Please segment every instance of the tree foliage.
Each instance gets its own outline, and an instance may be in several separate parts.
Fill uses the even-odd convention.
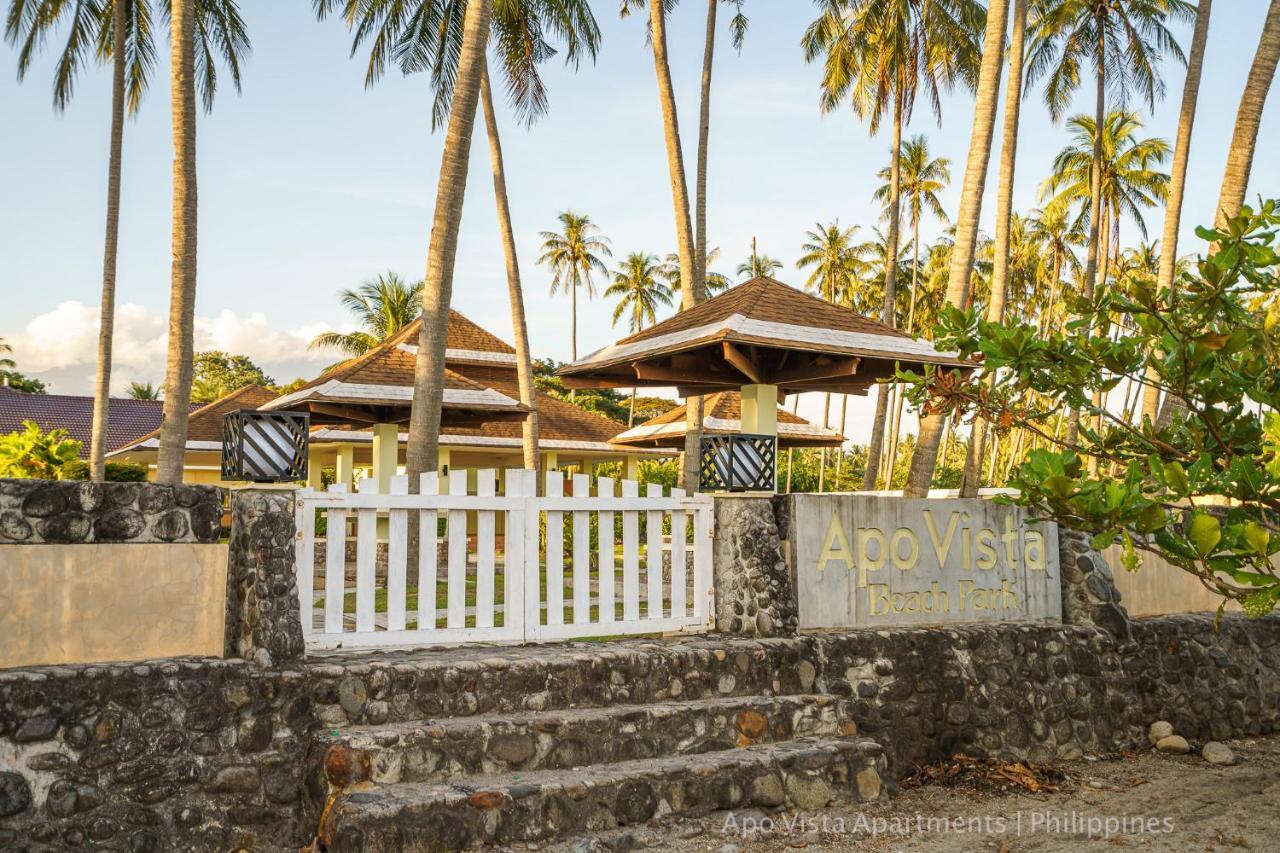
[[[247,356],[212,350],[195,353],[191,401],[198,403],[212,402],[245,386],[255,384],[271,388],[276,384],[267,374]]]
[[[913,384],[912,397],[929,412],[959,416],[970,412],[1001,427],[1022,426],[1052,443],[1034,450],[1017,466],[1010,485],[1021,491],[1015,501],[1065,525],[1092,534],[1096,548],[1121,543],[1128,569],[1137,570],[1141,552],[1153,553],[1199,578],[1203,585],[1256,617],[1272,611],[1280,597],[1280,582],[1275,557],[1280,548],[1280,261],[1275,248],[1280,203],[1273,199],[1256,210],[1247,207],[1220,230],[1201,228],[1196,232],[1212,245],[1208,254],[1175,280],[1173,288],[1158,289],[1150,271],[1136,266],[1090,301],[1073,300],[1074,319],[1062,329],[1046,332],[1021,319],[995,324],[980,320],[974,311],[945,310],[938,340],[943,347],[983,359],[982,367],[966,375],[955,370],[901,375]],[[1135,424],[1094,399],[1127,379],[1162,391],[1173,417]],[[1060,412],[1073,407],[1082,411],[1079,439],[1066,445],[1051,425]],[[1123,335],[1111,334],[1117,319],[1128,316],[1133,326]]]

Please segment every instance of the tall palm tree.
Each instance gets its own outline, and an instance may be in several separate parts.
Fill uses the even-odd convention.
[[[900,157],[900,175],[898,184],[901,195],[906,201],[908,216],[912,231],[912,275],[911,296],[906,328],[908,334],[912,332],[919,279],[920,237],[918,233],[926,212],[946,226],[950,221],[937,194],[951,185],[950,158],[932,157],[925,135],[916,135],[903,142]],[[878,177],[885,182],[873,194],[873,199],[885,207],[885,217],[889,217],[889,205],[892,193],[892,165],[880,170]]]
[[[914,334],[917,304],[919,300],[920,244],[920,224],[926,211],[944,224],[950,222],[936,194],[950,185],[950,159],[943,157],[933,158],[928,148],[927,138],[922,134],[903,141],[897,186],[906,201],[912,232],[912,251],[910,296],[905,328],[909,334]],[[888,445],[886,471],[892,472],[895,468],[899,433],[904,401],[900,386],[895,384],[890,391],[892,414],[886,417],[888,436],[880,440]],[[891,164],[880,171],[879,176],[885,182],[873,194],[873,199],[885,206],[885,217],[889,216],[893,187]]]
[[[611,320],[615,326],[626,314],[630,314],[629,327],[632,334],[641,331],[646,325],[656,323],[656,312],[660,306],[670,306],[672,302],[672,293],[668,285],[663,281],[665,264],[661,263],[655,255],[642,252],[633,252],[627,256],[620,267],[615,271],[613,283],[607,288],[604,295],[618,300]],[[631,393],[628,418],[628,427],[633,426],[637,391],[634,387]]]
[[[1091,208],[1095,197],[1101,199],[1102,225],[1116,226],[1121,215],[1132,218],[1145,240],[1147,231],[1143,213],[1145,209],[1162,203],[1167,196],[1170,176],[1159,168],[1169,160],[1170,144],[1161,138],[1141,138],[1142,122],[1136,113],[1117,109],[1107,115],[1100,134],[1095,133],[1096,124],[1091,116],[1079,115],[1068,120],[1072,141],[1055,158],[1051,167],[1051,174],[1042,187],[1042,197],[1053,197],[1053,203],[1069,206],[1082,204],[1081,217],[1092,217]],[[1094,195],[1094,162],[1101,162],[1100,182]],[[1102,151],[1101,160],[1095,161],[1092,152],[1096,147]],[[1111,229],[1103,227],[1105,245]],[[1085,287],[1088,296],[1087,269]]]
[[[704,266],[697,262],[699,251],[694,239],[686,174],[680,137],[679,124],[669,59],[666,29],[666,16],[674,0],[648,0],[649,41],[653,55],[659,101],[662,117],[676,232],[676,245],[682,282],[681,305],[686,310],[706,299],[705,284],[700,272]],[[681,481],[687,492],[695,491],[700,481],[700,458],[703,406],[702,397],[691,397],[686,400],[686,429]],[[622,0],[621,14],[625,17],[645,4],[646,0]]]
[[[343,17],[354,32],[353,54],[367,38],[374,38],[365,79],[369,86],[384,73],[389,58],[397,61],[404,74],[428,72],[434,97],[432,130],[444,124],[449,115],[461,52],[463,31],[433,0],[415,0],[407,6],[398,0],[312,0],[320,18],[341,6]],[[546,88],[539,73],[539,64],[557,53],[547,39],[553,36],[564,43],[565,63],[576,68],[584,53],[595,59],[601,34],[586,0],[523,0],[499,5],[493,10],[491,38],[497,47],[499,67],[515,113],[527,125],[547,112]],[[522,425],[525,468],[537,470],[538,420],[532,361],[518,260],[516,255],[502,148],[487,61],[481,71],[479,97],[488,136],[498,218],[504,253],[516,353],[519,395],[530,413]]]
[[[481,82],[484,72],[492,9],[490,0],[469,0],[463,15],[462,34],[453,86],[449,90],[449,113],[437,184],[437,191],[424,281],[423,312],[415,369],[415,387],[411,412],[406,462],[411,488],[415,488],[421,474],[438,469],[438,442],[441,423],[448,326],[458,237],[469,167],[469,157]]]
[[[577,296],[580,288],[585,289],[587,298],[595,298],[594,274],[607,274],[607,268],[601,257],[612,257],[610,241],[591,220],[588,215],[565,211],[557,217],[562,229],[558,232],[544,231],[539,233],[542,240],[540,262],[552,271],[551,294],[566,290],[571,299],[571,351],[573,360],[577,361]]]
[[[1173,286],[1186,173],[1197,105],[1200,81],[1212,7],[1212,0],[1198,0],[1195,23],[1189,53],[1175,141],[1168,196],[1161,242],[1164,249],[1157,279],[1157,292],[1171,290]],[[1156,384],[1157,377],[1153,368],[1148,367],[1145,378],[1140,418],[1148,418],[1154,423],[1157,418],[1160,392]],[[1272,7],[1280,11],[1280,2]]]
[[[707,206],[707,171],[710,125],[710,101],[718,6],[721,1],[732,5],[735,12],[728,23],[733,47],[740,53],[749,22],[743,11],[744,0],[707,0],[707,10],[700,94],[699,128],[695,185],[694,246],[694,281],[701,282],[705,297],[724,287],[713,287],[712,276],[706,271],[712,260],[712,251],[708,250],[706,230]],[[728,280],[722,276],[716,276],[716,286],[722,282],[727,288]]]
[[[1045,77],[1044,99],[1055,122],[1061,119],[1081,81],[1080,68],[1087,63],[1093,67],[1095,88],[1094,125],[1102,125],[1108,113],[1108,88],[1113,99],[1122,106],[1135,91],[1153,111],[1156,100],[1164,95],[1164,84],[1158,68],[1161,55],[1167,55],[1184,64],[1186,59],[1168,27],[1170,19],[1190,20],[1195,6],[1183,0],[1065,0],[1042,6],[1032,26],[1027,66],[1028,86]],[[1091,188],[1089,239],[1083,285],[1085,297],[1092,298],[1097,277],[1103,213],[1100,183],[1095,181]],[[1099,139],[1093,148],[1094,176],[1100,175],[1103,153]]]
[[[423,282],[408,284],[396,272],[387,272],[363,283],[356,288],[343,290],[339,295],[341,305],[356,318],[360,326],[358,330],[346,333],[332,331],[319,334],[309,344],[308,349],[334,349],[349,357],[356,357],[374,348],[399,332],[416,319],[420,311]]]
[[[846,99],[859,118],[867,118],[873,135],[887,115],[892,123],[887,259],[896,259],[899,245],[902,129],[911,116],[917,94],[923,87],[940,124],[940,89],[949,88],[957,78],[970,80],[977,65],[976,33],[982,17],[981,6],[972,0],[897,0],[893,2],[863,3],[852,0],[818,0],[819,17],[808,26],[801,41],[806,61],[824,60],[820,105],[824,114],[839,108]],[[863,488],[874,488],[882,447],[888,401],[884,386],[879,389]],[[891,261],[885,268],[884,323],[895,325],[896,264]]]
[[[18,47],[18,79],[24,79],[37,52],[50,38],[67,28],[62,52],[55,63],[54,108],[62,113],[73,97],[76,79],[91,59],[110,64],[112,78],[106,211],[97,360],[89,461],[91,479],[104,479],[114,324],[122,169],[123,132],[126,115],[136,115],[154,70],[156,57],[150,1],[138,0],[69,3],[64,0],[11,0],[5,31],[6,40]],[[205,29],[219,39],[229,35],[228,45],[238,45],[244,32],[234,2],[208,0],[195,8]],[[231,62],[233,80],[239,88],[238,62]],[[207,69],[216,79],[216,64]],[[199,52],[207,49],[208,42],[197,46]],[[231,58],[238,59],[238,46]]]
[[[757,277],[772,277],[783,268],[783,263],[779,260],[770,256],[757,254],[753,249],[753,253],[736,268],[736,273],[746,281]]]
[[[1267,96],[1270,90],[1280,58],[1280,0],[1271,0],[1253,62],[1248,75],[1238,110],[1225,172],[1214,220],[1221,225],[1229,218],[1237,214],[1244,202],[1253,160],[1257,136]]]
[[[971,277],[978,237],[978,228],[986,176],[989,163],[1003,61],[1009,0],[990,0],[987,8],[985,32],[971,137],[951,256],[946,298],[947,304],[961,308],[969,301]],[[937,415],[922,415],[919,432],[904,490],[904,497],[924,497],[932,485],[945,419]]]
[[[1051,331],[1054,327],[1060,301],[1063,271],[1079,274],[1083,269],[1075,250],[1086,243],[1087,235],[1078,217],[1073,216],[1066,204],[1050,204],[1033,212],[1027,220],[1028,237],[1040,247],[1041,261],[1048,265],[1049,289],[1040,311],[1040,328],[1042,332]]]
[[[852,240],[859,226],[841,229],[838,220],[825,225],[819,223],[805,234],[805,241],[801,247],[802,255],[795,266],[800,269],[813,269],[805,283],[806,288],[815,292],[823,299],[834,304],[847,303],[859,266],[859,260],[856,256],[857,247]]]
[[[991,289],[986,314],[987,321],[998,323],[1003,320],[1008,287],[1010,260],[1010,234],[1013,222],[1012,198],[1015,170],[1023,76],[1024,48],[1027,14],[1027,0],[1013,0],[1013,18],[1009,47],[1009,74],[1006,86],[1000,168],[997,183],[996,218]],[[974,421],[960,488],[960,497],[976,497],[978,486],[978,467],[985,449],[986,423],[981,418]]]
[[[194,312],[197,282],[197,215],[196,104],[198,92],[206,111],[210,110],[216,89],[216,64],[209,50],[217,50],[239,89],[239,65],[249,49],[249,42],[235,0],[220,0],[216,8],[212,0],[170,0],[171,127],[174,146],[171,255],[171,285],[165,390],[157,463],[157,483],[181,484],[191,398],[194,350]]]
[[[803,254],[796,264],[799,269],[814,268],[806,282],[806,288],[815,291],[823,300],[834,303],[847,301],[858,267],[857,248],[852,242],[857,226],[841,230],[838,220],[825,226],[819,223],[804,236],[806,241],[801,247]],[[819,491],[825,481],[827,454],[825,447],[821,452],[819,474]],[[828,426],[831,392],[826,392],[824,404],[824,427]],[[847,406],[847,395],[842,395],[842,406]]]
[[[12,347],[2,338],[0,338],[0,370],[12,370],[16,368],[16,364],[13,359],[6,357],[13,352]]]

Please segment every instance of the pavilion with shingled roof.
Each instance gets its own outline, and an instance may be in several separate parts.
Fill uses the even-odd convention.
[[[788,393],[821,392],[864,395],[876,382],[890,378],[901,368],[922,372],[926,367],[971,368],[972,363],[894,328],[791,287],[772,278],[761,276],[729,289],[715,297],[565,366],[557,373],[569,388],[674,387],[681,397],[705,396],[738,390],[741,395],[738,425],[742,434],[779,440],[778,404]]]

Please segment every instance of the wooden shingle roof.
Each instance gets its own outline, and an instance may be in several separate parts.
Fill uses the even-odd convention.
[[[568,387],[677,387],[684,396],[731,389],[744,384],[772,384],[787,392],[824,391],[862,393],[877,380],[894,374],[896,364],[917,369],[926,364],[957,367],[973,367],[953,353],[941,352],[932,344],[767,277],[758,277],[677,315],[593,353],[558,371]]]

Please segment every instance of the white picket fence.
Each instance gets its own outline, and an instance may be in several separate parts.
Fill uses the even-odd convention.
[[[603,636],[707,630],[713,617],[712,548],[712,498],[649,484],[642,497],[637,482],[598,477],[594,496],[588,475],[575,475],[568,482],[561,472],[547,472],[543,496],[536,495],[532,470],[507,469],[500,484],[493,468],[473,471],[475,491],[469,494],[467,470],[450,470],[445,494],[436,474],[423,474],[419,494],[409,494],[407,476],[393,477],[389,493],[377,493],[373,480],[362,480],[355,494],[335,485],[327,491],[303,490],[297,494],[297,560],[303,632],[309,648],[320,649],[473,643],[517,643]],[[317,590],[316,553],[318,515],[326,519],[323,587]],[[346,556],[349,520],[354,519],[355,586],[348,584]],[[386,542],[385,582],[379,585],[379,541]],[[417,531],[417,561],[411,559],[410,529]]]

